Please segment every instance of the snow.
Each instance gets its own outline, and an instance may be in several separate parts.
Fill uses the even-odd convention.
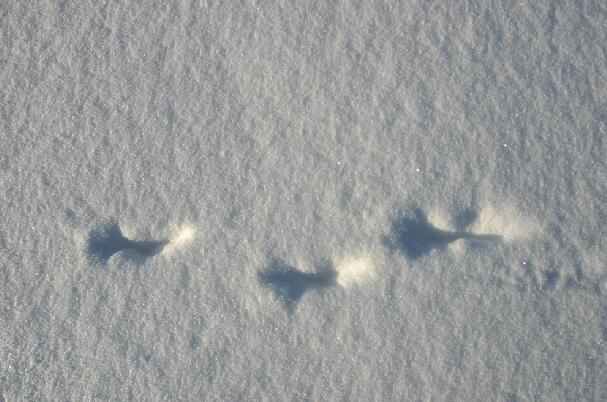
[[[0,378],[0,401],[45,400],[454,400],[458,401],[607,400],[607,265],[607,85],[607,7],[604,2],[420,1],[241,1],[66,2],[9,0],[0,4]]]
[[[361,285],[375,277],[375,268],[371,259],[369,256],[364,255],[359,257],[355,257],[349,256],[340,261],[336,268],[337,276],[336,280],[339,285],[343,287],[349,287],[353,285]]]

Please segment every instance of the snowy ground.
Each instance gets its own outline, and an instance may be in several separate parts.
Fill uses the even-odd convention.
[[[607,10],[605,1],[290,1],[5,1],[0,4],[0,401],[125,400],[277,400],[598,401],[607,399]]]

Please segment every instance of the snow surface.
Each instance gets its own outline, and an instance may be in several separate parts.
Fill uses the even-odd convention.
[[[118,400],[276,400],[607,401],[607,84],[607,3],[599,0],[541,1],[472,0],[462,1],[28,1],[2,0],[0,10],[0,401]]]

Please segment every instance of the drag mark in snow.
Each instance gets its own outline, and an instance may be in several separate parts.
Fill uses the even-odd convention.
[[[412,217],[408,217],[396,220],[392,226],[392,234],[386,240],[389,247],[399,249],[412,259],[416,259],[428,254],[434,249],[444,249],[451,243],[461,239],[482,242],[503,242],[503,236],[495,234],[476,234],[465,231],[449,231],[440,229],[431,224],[428,220],[424,212],[419,209],[415,209]]]
[[[542,231],[540,223],[533,217],[521,212],[516,206],[507,203],[498,207],[488,205],[483,208],[478,218],[472,225],[473,230],[482,232],[497,231],[504,237],[505,241],[518,241],[531,238]]]

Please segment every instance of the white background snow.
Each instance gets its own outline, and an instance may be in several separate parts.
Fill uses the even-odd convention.
[[[250,401],[277,400],[598,401],[607,399],[607,140],[607,4],[603,1],[195,1],[3,1],[0,5],[0,401],[118,400]],[[125,249],[104,260],[91,244],[113,222],[132,240],[174,239],[185,226],[196,232],[149,258]],[[426,215],[429,224],[444,231],[502,235],[499,242],[410,240],[417,217]],[[291,274],[283,282],[262,275],[279,272]],[[298,288],[301,297],[288,299],[288,286]]]

